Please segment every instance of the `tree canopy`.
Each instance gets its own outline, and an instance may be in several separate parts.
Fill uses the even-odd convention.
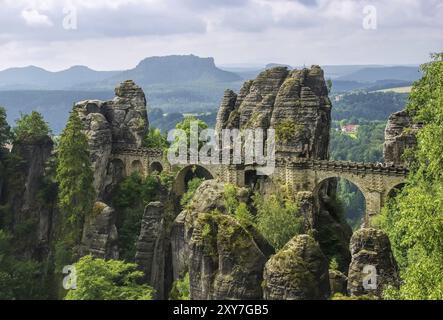
[[[93,172],[91,166],[90,156],[87,136],[82,131],[83,127],[77,112],[73,111],[70,115],[67,125],[61,136],[59,145],[57,151],[57,171],[56,178],[58,185],[58,204],[63,216],[60,233],[61,237],[71,245],[79,241],[84,221],[87,215],[91,213],[95,196],[95,191],[93,185]]]
[[[414,116],[416,121],[423,122],[424,126],[418,134],[418,146],[414,153],[415,158],[407,184],[400,193],[384,210],[379,222],[389,235],[397,259],[401,269],[402,285],[398,291],[393,289],[387,290],[385,294],[387,298],[409,299],[443,299],[443,234],[443,106],[443,54],[436,54],[432,62],[423,66],[424,77],[415,84],[411,94],[407,110]]]
[[[137,265],[116,260],[111,260],[95,259],[91,256],[84,256],[75,265],[76,289],[69,291],[65,298],[67,300],[152,300],[153,294],[153,289],[147,285],[137,283],[143,278],[143,272],[137,270]]]
[[[22,114],[20,118],[16,121],[16,125],[12,130],[14,141],[33,141],[38,140],[49,135],[50,131],[48,124],[44,120],[43,116],[39,112],[33,111],[29,114]]]

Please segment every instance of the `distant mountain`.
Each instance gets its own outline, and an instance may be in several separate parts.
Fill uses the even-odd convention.
[[[33,66],[21,68],[12,68],[0,72],[0,90],[93,90],[112,89],[120,82],[129,79],[133,80],[142,87],[153,85],[189,84],[202,83],[206,84],[241,81],[242,77],[235,73],[219,69],[215,64],[213,58],[202,58],[192,55],[186,55],[182,56],[174,55],[175,56],[155,57],[146,58],[133,69],[122,71],[96,71],[84,66],[75,66],[59,72],[52,72]]]
[[[202,58],[192,55],[172,55],[174,56],[154,57],[147,58],[142,61],[133,69],[122,72],[106,80],[99,84],[100,86],[113,85],[127,79],[132,79],[139,85],[143,87],[158,84],[173,84],[206,83],[228,82],[241,81],[242,79],[240,76],[232,72],[221,70],[216,66],[213,58]]]
[[[96,71],[84,66],[74,66],[66,70],[55,72],[51,72],[41,68],[33,66],[27,66],[29,67],[17,68],[10,68],[0,72],[0,90],[56,90],[69,89],[86,82],[97,82],[113,76],[119,73],[118,71]]]
[[[384,80],[392,80],[411,81],[415,81],[419,79],[422,75],[418,67],[396,66],[392,67],[381,67],[365,68],[335,79],[341,81],[353,81],[365,83],[371,83]]]

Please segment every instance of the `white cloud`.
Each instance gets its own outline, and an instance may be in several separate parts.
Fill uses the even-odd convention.
[[[418,63],[426,60],[430,52],[443,51],[443,0],[228,0],[0,0],[0,68],[30,64],[35,64],[54,69],[66,67],[75,64],[85,64],[100,69],[117,69],[135,65],[139,59],[152,55],[193,53],[204,56],[214,56],[219,64],[246,62],[257,63],[277,62],[296,65],[315,63],[321,64],[362,63]],[[378,29],[370,31],[362,30],[363,7],[368,4],[376,6],[378,17]],[[73,31],[63,29],[63,7],[69,4],[75,6],[78,14],[78,29]],[[36,26],[49,27],[44,32]]]
[[[53,24],[49,17],[45,15],[40,13],[35,9],[26,9],[21,12],[22,19],[23,18],[28,26],[33,26],[31,27],[38,26],[44,26],[49,27],[53,26]]]

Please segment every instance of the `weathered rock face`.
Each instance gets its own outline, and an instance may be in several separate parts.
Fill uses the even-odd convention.
[[[337,293],[344,295],[348,294],[347,293],[347,283],[348,279],[347,278],[344,274],[339,271],[335,270],[329,270],[329,277],[331,292],[331,296],[332,296]]]
[[[136,245],[136,252],[135,261],[145,273],[145,279],[156,291],[156,297],[160,299],[164,298],[165,292],[165,273],[166,242],[165,207],[163,203],[159,202],[152,202],[146,207],[142,221],[141,230]]]
[[[53,223],[53,216],[55,208],[55,199],[50,199],[42,200],[37,198],[42,189],[42,182],[48,162],[52,153],[53,147],[53,141],[47,136],[34,141],[22,142],[17,142],[12,149],[12,157],[16,158],[14,171],[18,173],[8,181],[6,188],[7,194],[7,202],[11,208],[13,223],[12,228],[14,234],[20,226],[31,224],[37,225],[30,234],[22,235],[22,237],[27,237],[26,246],[21,248],[21,253],[28,258],[33,257],[38,259],[43,258],[48,253]]]
[[[253,238],[232,216],[220,214],[199,214],[195,224],[190,244],[190,292],[192,300],[217,300],[234,299],[245,300],[262,298],[262,290],[261,286],[263,269],[268,257],[262,252]]]
[[[405,110],[392,114],[389,118],[385,132],[384,155],[384,162],[391,165],[405,165],[405,160],[402,156],[407,149],[414,148],[417,144],[416,134],[422,125],[413,123],[412,117]]]
[[[114,181],[113,177],[108,175],[109,170],[112,148],[119,145],[133,146],[137,147],[141,146],[144,134],[148,129],[148,124],[146,106],[146,98],[141,88],[136,85],[133,81],[128,80],[120,84],[115,90],[116,97],[110,101],[89,100],[80,102],[75,105],[74,109],[79,115],[83,122],[86,134],[89,140],[89,145],[94,173],[94,186],[100,200],[105,197],[106,186]]]
[[[252,227],[242,227],[233,216],[223,214],[226,210],[224,203],[224,184],[213,180],[204,181],[197,190],[193,199],[187,209],[181,212],[174,222],[171,234],[171,238],[173,273],[174,280],[180,279],[187,271],[190,275],[191,293],[192,299],[258,299],[262,297],[261,281],[264,264],[273,250],[264,238]],[[246,189],[239,189],[236,197],[240,200],[246,201],[248,194]],[[216,209],[219,213],[211,214]]]
[[[352,235],[350,247],[352,256],[352,260],[349,268],[348,279],[348,293],[353,296],[372,295],[381,296],[384,288],[389,285],[397,287],[399,283],[399,276],[397,264],[391,250],[390,242],[387,235],[382,231],[374,229],[360,229]],[[371,283],[376,287],[370,288],[363,283],[368,283],[368,278],[371,269],[376,272],[376,282]]]
[[[334,184],[331,185],[325,184],[325,187],[319,191],[318,198],[311,192],[299,192],[297,195],[299,206],[299,212],[304,218],[304,228],[305,232],[311,234],[319,244],[321,249],[326,256],[330,259],[334,258],[338,260],[340,270],[346,273],[351,259],[349,248],[349,244],[352,234],[352,230],[348,224],[337,214],[331,204],[331,196],[327,193],[335,188]]]
[[[93,215],[84,225],[82,240],[82,250],[81,255],[91,254],[95,257],[103,259],[118,259],[119,255],[118,246],[118,238],[117,229],[115,224],[116,220],[116,214],[114,209],[101,202],[94,203]]]
[[[264,281],[263,286],[264,298],[268,300],[315,300],[328,299],[330,295],[330,290],[328,264],[327,258],[323,254],[319,246],[313,238],[307,235],[301,235],[295,237],[289,242],[267,262],[264,271]]]
[[[224,191],[224,184],[213,180],[207,180],[202,183],[197,190],[188,208],[182,211],[176,218],[173,224],[171,234],[172,257],[173,271],[173,276],[174,280],[177,280],[189,271],[189,262],[190,250],[189,245],[193,232],[195,219],[199,213],[207,213],[216,210],[223,212],[226,210],[223,197]]]
[[[245,82],[238,95],[228,90],[225,94],[218,113],[216,129],[220,130],[224,128],[252,129],[259,128],[268,129],[273,127],[276,131],[277,145],[276,152],[289,153],[296,156],[318,159],[327,159],[328,155],[330,121],[331,117],[331,103],[328,97],[328,92],[322,69],[316,65],[309,69],[289,71],[286,67],[276,67],[262,72],[255,80]]]

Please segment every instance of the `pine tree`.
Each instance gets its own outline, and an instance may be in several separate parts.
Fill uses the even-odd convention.
[[[95,194],[93,183],[93,172],[91,166],[90,156],[87,137],[82,131],[83,127],[77,112],[73,111],[70,115],[67,125],[62,134],[57,152],[58,161],[56,178],[59,187],[58,196],[58,203],[62,218],[59,239],[64,241],[65,246],[71,246],[77,244],[80,240],[85,219],[92,211]]]

